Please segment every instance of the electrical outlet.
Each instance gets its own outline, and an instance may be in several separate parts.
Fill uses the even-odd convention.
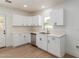
[[[75,47],[79,49],[79,46],[78,45]]]

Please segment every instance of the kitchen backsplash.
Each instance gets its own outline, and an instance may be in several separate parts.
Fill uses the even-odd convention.
[[[51,28],[49,31],[51,33],[65,33],[65,29],[64,26],[54,26],[52,30]],[[33,27],[32,30],[32,32],[43,32],[41,31],[46,32],[46,30],[44,30],[40,27]]]
[[[35,27],[37,26],[33,27],[13,27],[13,31],[11,32],[16,33],[21,33],[34,32],[46,32],[46,30],[43,30],[42,27],[37,27],[39,26]],[[65,33],[64,26],[54,26],[54,28],[49,30],[50,33]]]
[[[53,26],[55,27],[51,30],[50,31],[50,32],[57,33],[65,33],[65,27],[63,26]]]
[[[24,33],[31,32],[31,27],[13,27],[13,28],[12,32],[15,33]]]

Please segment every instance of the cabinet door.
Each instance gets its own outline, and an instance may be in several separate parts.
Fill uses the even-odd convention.
[[[19,34],[20,44],[21,45],[25,44],[24,34]]]
[[[30,33],[28,33],[24,34],[24,36],[25,44],[30,43],[31,43],[31,37]]]
[[[41,39],[42,39],[40,34],[37,34],[36,37],[36,44],[40,49],[42,45],[40,44],[42,44]]]
[[[58,26],[59,25],[63,25],[64,24],[63,21],[63,8],[59,9],[58,9],[57,13],[58,11],[58,18],[57,16],[58,19],[56,21]]]
[[[41,34],[39,34],[41,35],[37,37],[37,39],[36,43],[38,47],[44,50],[47,50],[47,37]]]
[[[60,55],[60,40],[56,38],[52,37],[48,37],[48,52],[59,57]]]
[[[15,34],[13,34],[12,38],[13,36],[13,47],[19,46],[20,44],[20,40],[19,35]]]
[[[54,23],[52,24],[59,25],[63,25],[63,8],[59,9],[53,9],[51,14],[51,18],[53,19],[50,21]]]
[[[43,24],[43,19],[41,15],[39,15],[39,26],[42,26]]]
[[[44,19],[45,19],[44,15],[42,15],[40,16],[41,20],[40,18],[40,23],[42,27],[43,30],[45,28],[44,23]]]
[[[13,47],[19,46],[23,44],[24,44],[24,36],[21,34],[13,34]]]
[[[38,26],[39,24],[39,16],[32,16],[32,25],[34,26]]]
[[[32,19],[32,25],[35,26],[41,26],[42,24],[42,17],[39,15],[35,16],[33,16]]]
[[[51,23],[53,26],[56,22],[57,18],[57,9],[55,10],[53,9],[50,16],[51,16]]]
[[[32,17],[30,16],[25,16],[24,19],[24,26],[31,26],[32,24]]]
[[[43,37],[42,35],[42,38],[41,42],[42,40],[42,45],[41,49],[48,51],[47,50],[47,36],[45,34]]]
[[[14,26],[24,26],[23,21],[23,17],[20,15],[13,15],[13,19],[12,22]]]

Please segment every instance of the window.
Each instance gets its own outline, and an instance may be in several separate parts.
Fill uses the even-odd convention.
[[[53,27],[50,23],[51,18],[49,17],[45,17],[43,25],[43,29],[46,30],[47,33],[50,29],[50,28],[54,28]]]

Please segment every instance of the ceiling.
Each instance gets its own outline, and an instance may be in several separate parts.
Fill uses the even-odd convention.
[[[63,0],[8,0],[13,2],[12,3],[8,3],[4,1],[6,0],[0,0],[0,6],[9,7],[9,8],[13,8],[25,11],[29,12],[33,12],[43,10],[49,8],[50,8],[59,4],[63,3]],[[27,7],[24,7],[24,5],[27,5]]]

